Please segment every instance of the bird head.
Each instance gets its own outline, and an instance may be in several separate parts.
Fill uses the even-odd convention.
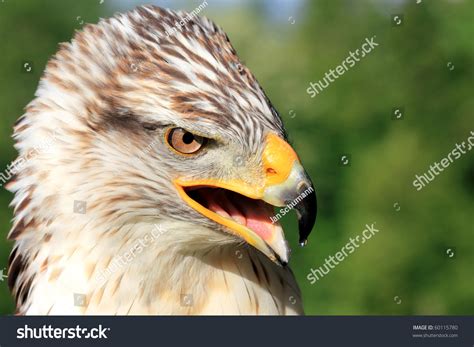
[[[16,123],[15,136],[20,156],[26,156],[39,139],[55,134],[53,144],[26,162],[10,188],[18,194],[13,203],[16,207],[15,225],[11,233],[12,238],[21,239],[28,228],[41,223],[52,225],[58,213],[69,217],[85,228],[94,225],[109,225],[102,235],[113,234],[114,229],[128,225],[174,222],[173,235],[167,235],[183,244],[198,236],[190,229],[197,228],[218,234],[230,242],[246,242],[280,265],[288,263],[289,249],[282,228],[274,215],[274,207],[295,206],[299,221],[300,242],[305,243],[316,218],[316,198],[313,186],[296,153],[288,143],[281,119],[251,72],[242,64],[224,32],[208,19],[150,6],[144,6],[93,25],[86,25],[70,43],[62,44],[60,50],[48,64],[34,100],[30,104],[25,115]],[[73,214],[70,208],[73,200],[87,203],[85,215]],[[200,234],[200,243],[214,248],[211,235]],[[138,235],[121,234],[121,237],[131,238]],[[35,218],[27,217],[33,210]]]

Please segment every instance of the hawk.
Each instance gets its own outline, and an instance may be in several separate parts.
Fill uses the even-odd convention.
[[[9,285],[16,302],[17,313],[23,315],[71,314],[152,315],[278,315],[303,314],[300,290],[288,265],[289,248],[282,228],[274,215],[274,207],[294,206],[299,220],[300,243],[305,243],[316,219],[316,197],[312,183],[287,139],[281,119],[253,75],[240,61],[226,34],[210,20],[153,6],[143,6],[93,25],[88,24],[68,43],[64,43],[47,65],[34,98],[14,126],[15,146],[19,153],[16,174],[7,186],[13,194],[14,220],[8,236],[14,243],[9,266]]]

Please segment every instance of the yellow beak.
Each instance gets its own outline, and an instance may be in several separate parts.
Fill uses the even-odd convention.
[[[262,165],[264,184],[252,185],[239,179],[224,180],[216,179],[188,180],[180,177],[173,182],[182,199],[191,207],[203,215],[217,223],[224,226],[234,234],[262,252],[275,262],[284,265],[288,263],[289,255],[289,248],[285,239],[284,233],[279,223],[275,223],[276,217],[270,214],[266,220],[259,222],[265,224],[266,232],[257,231],[232,219],[217,213],[199,203],[188,195],[187,189],[195,187],[206,187],[219,188],[233,192],[254,200],[261,200],[270,205],[277,206],[293,205],[292,202],[300,198],[295,208],[300,222],[300,243],[304,243],[314,224],[316,215],[316,198],[312,184],[301,165],[295,152],[289,144],[277,135],[271,133],[266,137],[264,150],[262,156]]]

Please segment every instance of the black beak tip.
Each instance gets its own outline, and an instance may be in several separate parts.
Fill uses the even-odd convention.
[[[312,230],[314,226],[316,220],[317,212],[317,202],[316,195],[314,187],[311,192],[298,204],[296,208],[298,217],[299,231],[299,244],[302,246],[306,245],[308,237]]]

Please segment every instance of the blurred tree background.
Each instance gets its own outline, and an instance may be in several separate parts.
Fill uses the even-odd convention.
[[[473,67],[474,57],[474,1],[461,0],[403,1],[302,0],[254,1],[208,0],[208,5],[202,13],[217,22],[228,34],[240,57],[255,74],[284,120],[293,144],[314,181],[318,193],[319,211],[317,223],[307,247],[298,248],[295,216],[284,217],[283,224],[293,249],[291,264],[302,290],[306,313],[327,315],[380,314],[474,314],[473,236],[474,152],[467,153],[453,163],[423,190],[417,192],[412,183],[416,174],[421,175],[429,169],[429,165],[443,158],[474,129]],[[3,172],[16,155],[11,137],[13,124],[33,96],[46,62],[57,49],[60,42],[68,41],[85,22],[94,23],[100,18],[133,8],[140,3],[130,0],[43,1],[29,0],[1,0],[0,8],[0,168]],[[312,285],[306,278],[311,268],[316,268],[364,229],[365,224],[374,222],[380,232],[359,248],[327,275]],[[306,92],[310,82],[318,81],[373,35],[379,46],[313,99]],[[12,244],[5,239],[11,225],[12,211],[8,206],[13,196],[1,186],[0,191],[0,223],[2,234],[0,241],[0,270],[5,269]],[[5,281],[0,281],[0,313],[13,314],[14,307]],[[191,11],[203,1],[150,1],[156,5]],[[393,120],[393,109],[403,107],[403,120]],[[395,25],[392,15],[403,15],[402,25]],[[349,165],[341,164],[341,155],[350,155]],[[454,257],[448,257],[448,248],[454,249]]]

